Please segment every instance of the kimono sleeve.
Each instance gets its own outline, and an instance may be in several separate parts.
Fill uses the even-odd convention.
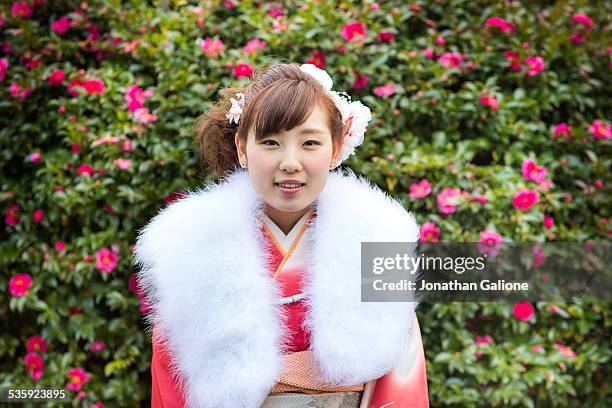
[[[401,357],[400,360],[392,370],[387,374],[375,381],[373,385],[373,390],[369,392],[371,396],[367,407],[378,407],[389,406],[400,408],[429,408],[429,403],[425,359],[420,330],[416,314],[414,314],[414,328]]]
[[[159,340],[154,328],[153,333],[152,360],[151,369],[152,385],[151,408],[181,408],[185,407],[184,399],[179,390],[179,386],[176,380],[171,376],[170,365],[170,357],[163,344]]]

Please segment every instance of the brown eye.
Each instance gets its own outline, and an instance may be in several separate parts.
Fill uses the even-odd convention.
[[[320,145],[321,143],[319,141],[315,140],[308,140],[308,141],[304,143],[309,146]]]

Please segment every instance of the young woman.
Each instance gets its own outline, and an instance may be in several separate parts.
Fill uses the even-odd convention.
[[[361,302],[361,241],[418,241],[419,229],[414,217],[393,199],[363,179],[334,170],[361,144],[371,114],[367,107],[333,91],[330,75],[310,64],[276,64],[268,67],[243,89],[224,89],[222,99],[195,122],[194,133],[198,153],[224,181],[188,194],[159,212],[139,233],[135,256],[140,267],[139,280],[153,308],[148,318],[153,330],[152,407],[371,407],[428,407],[424,356],[414,302]]]

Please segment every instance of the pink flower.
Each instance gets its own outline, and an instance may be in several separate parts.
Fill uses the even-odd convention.
[[[105,247],[97,251],[95,255],[96,259],[96,266],[101,272],[108,273],[112,272],[116,267],[118,263],[118,258],[117,254]]]
[[[66,388],[70,390],[76,391],[80,391],[82,385],[90,379],[89,375],[81,368],[73,368],[68,371],[69,381],[66,385]]]
[[[431,185],[426,178],[416,183],[411,183],[409,197],[413,199],[423,198],[427,196],[431,193]]]
[[[592,136],[599,139],[608,139],[612,138],[612,126],[609,124],[605,124],[601,119],[595,119],[588,129]]]
[[[34,381],[39,381],[42,376],[44,369],[44,361],[41,356],[34,352],[29,352],[23,359],[23,361],[26,366],[26,370],[31,376]]]
[[[313,64],[314,65],[321,69],[324,69],[326,64],[325,58],[325,54],[322,52],[318,51],[312,51],[311,54],[312,59],[305,60],[305,63]]]
[[[537,268],[543,263],[546,258],[545,254],[542,250],[541,246],[539,243],[534,245],[532,253],[533,257],[532,264],[532,268]]]
[[[516,26],[499,17],[492,17],[487,19],[484,25],[484,28],[490,27],[494,27],[498,28],[501,32],[508,33],[512,33],[516,30]]]
[[[493,258],[497,256],[497,255],[501,249],[501,244],[503,240],[502,236],[498,233],[492,230],[486,230],[480,232],[480,239],[476,246],[481,254],[486,255]]]
[[[55,21],[51,24],[52,29],[61,35],[62,35],[69,30],[71,24],[71,20],[67,17],[65,16]]]
[[[95,172],[94,168],[88,164],[81,164],[77,169],[77,175],[87,174],[88,175],[92,177],[94,176]]]
[[[20,206],[17,204],[13,204],[6,210],[5,215],[5,220],[6,224],[12,226],[12,227],[16,226],[20,219],[19,215],[16,213],[20,210]]]
[[[441,46],[445,44],[446,42],[443,36],[438,36],[435,41],[435,44]]]
[[[393,83],[389,83],[383,86],[376,87],[374,91],[375,95],[380,97],[393,95],[395,92],[395,86]]]
[[[581,44],[585,42],[586,41],[586,37],[581,33],[577,32],[572,34],[571,34],[569,38],[575,44]]]
[[[96,341],[91,344],[90,347],[89,347],[92,352],[97,352],[102,351],[105,347],[105,343],[101,341]]]
[[[519,302],[514,305],[513,310],[513,316],[520,320],[527,321],[533,317],[534,313],[534,309],[530,302]]]
[[[493,112],[497,111],[498,107],[498,102],[495,96],[489,95],[485,95],[487,96],[480,97],[480,101],[483,106],[490,106]]]
[[[127,170],[131,165],[131,160],[127,159],[117,159],[112,162],[122,170]]]
[[[147,124],[151,122],[157,121],[158,118],[157,115],[150,114],[148,108],[138,108],[134,113],[134,118],[138,121],[143,124]]]
[[[44,211],[42,209],[38,209],[34,212],[33,217],[33,221],[36,223],[40,223],[42,220],[44,215]]]
[[[538,188],[545,191],[551,188],[552,186],[552,182],[550,179],[546,179],[538,183]]]
[[[251,77],[254,73],[254,69],[250,64],[242,62],[240,62],[235,66],[233,71],[234,75],[238,78],[247,77]]]
[[[448,52],[443,54],[439,57],[438,61],[443,67],[448,68],[454,67],[456,68],[461,66],[462,62],[462,57],[460,53],[455,51],[456,52]]]
[[[547,215],[544,215],[544,219],[543,223],[545,228],[547,229],[551,229],[552,228],[554,224],[554,220],[551,216]]]
[[[32,10],[28,4],[27,2],[16,2],[12,4],[12,9],[11,7],[13,17],[18,17],[18,16],[26,18],[30,16],[32,12]]]
[[[46,352],[47,348],[47,344],[45,339],[41,336],[32,336],[27,340],[26,344],[26,348],[28,352],[29,353],[36,352],[40,352],[42,353]]]
[[[55,248],[57,252],[59,252],[63,251],[65,247],[65,243],[62,241],[58,241],[57,243],[56,241]]]
[[[60,85],[64,82],[65,78],[64,72],[60,69],[61,70],[56,70],[48,79],[48,84],[52,86]]]
[[[20,85],[16,83],[12,83],[9,88],[11,94],[14,98],[25,99],[32,91],[32,87],[30,86],[27,87],[22,89]]]
[[[486,336],[475,336],[475,343],[478,345],[488,345],[492,344],[492,338],[488,335],[484,335]]]
[[[145,98],[144,94],[143,89],[138,86],[129,86],[126,91],[124,98],[128,105],[128,109],[130,112],[134,112],[138,109],[144,107]]]
[[[422,52],[424,57],[425,57],[429,59],[433,59],[434,57],[434,51],[430,48],[425,48]]]
[[[567,140],[572,134],[572,129],[567,123],[563,122],[556,125],[553,131],[553,138],[555,139],[559,137],[560,136],[564,136]]]
[[[211,57],[216,57],[220,55],[224,50],[224,43],[219,39],[212,39],[207,37],[201,42],[200,47],[206,56]]]
[[[380,10],[380,5],[377,3],[372,3],[370,6],[370,10],[372,11],[376,11]]]
[[[593,26],[593,21],[591,18],[584,14],[575,14],[572,18],[572,22],[575,24],[583,25],[587,31],[591,30]]]
[[[40,153],[36,152],[31,154],[28,156],[28,161],[35,163],[40,162],[42,159],[42,157]]]
[[[539,353],[543,352],[543,347],[541,345],[537,344],[535,346],[534,344],[532,348],[535,352]]]
[[[432,222],[428,221],[423,224],[420,229],[420,242],[438,242],[440,234],[440,229]]]
[[[93,408],[104,408],[104,405],[100,402],[98,402],[94,404],[90,407]]]
[[[257,50],[261,48],[262,49],[268,48],[266,42],[261,40],[257,38],[255,38],[250,40],[247,43],[243,48],[243,52],[248,55],[257,55]]]
[[[595,180],[594,185],[597,188],[601,188],[603,185],[603,181],[601,180]]]
[[[534,205],[539,202],[539,195],[538,191],[533,190],[529,189],[523,189],[516,193],[512,200],[514,207],[523,211],[527,211],[529,209]]]
[[[273,31],[280,32],[282,32],[286,30],[288,26],[287,22],[280,21],[280,18],[274,21],[273,20],[272,27]]]
[[[112,144],[117,143],[121,140],[119,136],[104,136],[100,138],[99,138],[92,143],[92,147],[93,147],[104,144]]]
[[[282,17],[285,15],[282,9],[278,8],[272,8],[268,10],[268,14],[272,17],[275,18]]]
[[[569,347],[559,343],[555,343],[554,347],[561,352],[562,355],[566,357],[571,357],[569,358],[575,359],[576,357],[576,353]]]
[[[458,188],[454,188],[446,187],[437,197],[437,201],[439,209],[442,214],[450,214],[455,212],[457,207],[455,203],[461,195],[461,190]]]
[[[354,39],[357,44],[361,42],[365,36],[365,30],[366,28],[364,24],[360,22],[352,22],[344,25],[341,30],[341,34],[345,41],[349,42]]]
[[[533,76],[537,75],[543,71],[544,69],[544,60],[542,57],[536,56],[530,56],[525,59],[525,63],[528,65],[528,69],[527,73],[529,76]]]
[[[28,291],[32,284],[32,280],[30,274],[16,274],[10,279],[9,284],[9,291],[12,296],[17,297],[22,297],[27,295]]]
[[[77,96],[79,95],[79,91],[75,89],[82,86],[82,82],[79,80],[75,79],[74,81],[73,79],[67,87],[68,93],[69,93],[73,96]]]
[[[522,174],[525,179],[535,181],[533,182],[540,183],[545,179],[547,175],[547,169],[542,166],[538,166],[535,161],[529,159],[523,161],[522,166]]]
[[[395,40],[395,35],[392,33],[383,31],[378,34],[378,37],[382,42],[389,43]]]
[[[123,48],[123,52],[125,53],[129,53],[136,49],[139,45],[140,43],[140,39],[135,39],[133,40],[128,42],[124,44]]]
[[[2,58],[1,60],[0,58],[0,81],[3,80],[8,69],[9,64],[7,59],[6,58]]]
[[[128,152],[132,151],[132,143],[131,139],[127,139],[123,142],[122,149],[124,152]]]
[[[513,71],[519,71],[521,68],[521,59],[518,53],[513,51],[508,51],[503,54],[503,55],[506,60],[510,62],[510,69]]]
[[[92,79],[90,80],[86,80],[86,81],[82,83],[82,86],[88,94],[94,94],[92,93],[102,94],[105,90],[105,85],[103,81],[99,79]]]

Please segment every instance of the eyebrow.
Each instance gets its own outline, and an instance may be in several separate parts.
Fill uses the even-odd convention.
[[[314,128],[305,128],[307,129],[303,129],[298,133],[303,134],[325,134],[325,132],[323,130]]]

